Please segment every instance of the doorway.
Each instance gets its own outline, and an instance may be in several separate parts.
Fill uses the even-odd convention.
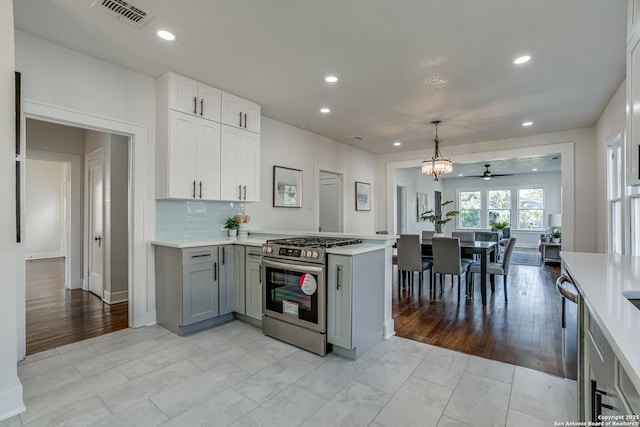
[[[25,189],[25,259],[25,354],[30,354],[129,327],[129,261],[129,160],[130,138],[80,128],[29,119],[25,125],[26,135],[27,161]],[[61,172],[57,175],[49,173],[44,183],[33,183],[32,175],[39,176],[53,168],[47,164],[61,165]],[[60,235],[59,252],[39,249],[54,246],[45,244],[52,234]],[[107,256],[109,250],[119,253],[113,256]],[[41,203],[28,202],[34,198]],[[111,267],[118,270],[111,275]]]
[[[343,231],[342,180],[342,175],[337,173],[320,170],[319,173],[319,226],[318,230],[322,232],[341,232]]]

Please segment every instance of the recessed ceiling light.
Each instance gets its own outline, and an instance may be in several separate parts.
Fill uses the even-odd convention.
[[[533,168],[532,170],[533,172],[537,172],[538,170],[538,168]]]
[[[331,75],[325,77],[325,81],[329,83],[336,83],[338,80],[339,79],[335,76]]]
[[[172,33],[168,31],[164,30],[158,30],[157,33],[158,37],[162,38],[163,40],[170,41],[174,41],[176,38],[176,36]]]
[[[392,144],[395,146],[401,146],[401,142],[400,141],[396,141]]]
[[[531,59],[531,56],[526,55],[517,58],[514,60],[514,64],[519,65],[523,64],[527,62]]]
[[[326,114],[330,112],[331,110],[329,108],[325,107],[321,108],[320,107],[320,112],[324,114]]]
[[[523,122],[522,125],[524,127],[528,127],[533,125],[533,122],[531,121],[525,121],[527,122]]]

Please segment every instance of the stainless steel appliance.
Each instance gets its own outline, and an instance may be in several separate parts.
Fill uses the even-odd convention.
[[[361,243],[356,239],[309,237],[297,237],[283,239],[269,240],[262,246],[263,317],[262,322],[263,332],[267,335],[321,355],[327,354],[326,329],[326,248]]]

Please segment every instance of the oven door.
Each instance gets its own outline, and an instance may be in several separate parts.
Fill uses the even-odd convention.
[[[267,258],[263,258],[262,265],[262,280],[264,292],[263,299],[263,311],[264,315],[322,333],[326,332],[326,286],[324,274],[324,265],[314,265],[290,261],[280,262]]]

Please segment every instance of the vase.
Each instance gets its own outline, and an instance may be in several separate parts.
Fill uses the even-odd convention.
[[[560,238],[555,238],[555,237],[551,239],[553,241],[551,242],[557,244],[560,243]]]
[[[229,237],[236,237],[238,232],[238,230],[236,229],[229,229],[228,231]]]

